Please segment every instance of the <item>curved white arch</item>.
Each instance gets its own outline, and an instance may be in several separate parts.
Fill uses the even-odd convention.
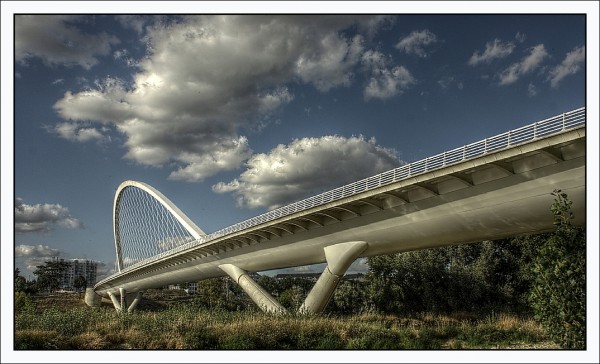
[[[199,239],[206,235],[197,225],[182,212],[179,208],[160,192],[151,186],[145,183],[131,180],[128,180],[121,183],[116,190],[113,206],[113,232],[114,236],[117,259],[118,270],[121,271],[123,268],[123,263],[121,247],[120,235],[118,231],[117,209],[121,196],[123,190],[128,187],[135,187],[140,189],[147,193],[151,196],[170,212],[194,239]]]

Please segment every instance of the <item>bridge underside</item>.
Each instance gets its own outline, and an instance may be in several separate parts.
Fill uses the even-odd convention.
[[[225,275],[223,265],[230,265],[245,271],[253,272],[327,262],[326,247],[347,242],[366,242],[365,246],[357,256],[364,257],[509,237],[523,234],[547,231],[553,229],[553,219],[550,209],[553,199],[551,193],[555,188],[566,192],[573,203],[576,224],[585,224],[585,131],[581,129],[421,175],[322,206],[273,221],[242,232],[225,236],[200,246],[128,272],[121,273],[95,287],[99,295],[118,294],[119,289],[134,292],[180,282],[196,281]]]

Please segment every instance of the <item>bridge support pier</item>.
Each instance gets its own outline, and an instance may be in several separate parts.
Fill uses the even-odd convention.
[[[265,312],[281,314],[287,313],[286,309],[273,297],[249,276],[246,271],[232,264],[223,264],[218,267],[229,275],[232,279],[240,285],[240,286],[259,307],[259,308]]]
[[[111,300],[117,312],[121,312],[122,308],[122,307],[119,301],[116,297],[112,292],[108,292],[109,297]]]
[[[117,312],[121,312],[126,309],[128,314],[129,313],[133,312],[136,307],[141,300],[143,292],[142,291],[138,291],[134,299],[129,306],[127,303],[127,295],[125,289],[119,288],[120,295],[119,299],[111,292],[107,292]]]
[[[328,303],[341,279],[351,264],[367,247],[366,241],[355,241],[332,245],[324,248],[327,265],[323,272],[306,298],[299,310],[300,313],[307,314],[321,313]]]
[[[134,299],[127,309],[128,313],[129,313],[133,312],[137,305],[141,300],[143,292],[142,291],[138,291]]]
[[[94,290],[95,289],[87,287],[85,292],[84,301],[88,306],[93,307],[100,307],[101,305],[102,300],[102,296],[98,295]]]

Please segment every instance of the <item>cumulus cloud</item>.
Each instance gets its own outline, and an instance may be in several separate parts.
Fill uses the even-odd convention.
[[[101,142],[109,140],[109,137],[104,135],[101,131],[107,131],[107,128],[99,129],[92,127],[85,127],[80,124],[67,122],[63,122],[65,123],[60,123],[55,126],[52,131],[62,138],[73,141],[80,142],[96,141]]]
[[[19,245],[15,247],[15,257],[27,257],[31,258],[48,257],[58,256],[61,252],[57,249],[51,248],[49,246],[40,244],[38,245]]]
[[[68,24],[80,22],[82,17],[70,16],[46,15],[15,15],[15,60],[24,64],[27,59],[36,57],[51,65],[80,66],[87,70],[99,63],[98,56],[105,56],[109,54],[112,46],[120,42],[116,37],[104,33],[93,35],[83,33]]]
[[[508,85],[517,81],[521,76],[531,72],[539,67],[539,65],[549,56],[542,43],[531,48],[529,54],[523,58],[520,62],[514,63],[503,71],[499,76],[500,80],[499,85]]]
[[[15,258],[22,261],[27,269],[31,271],[35,270],[37,266],[42,265],[52,257],[57,257],[64,254],[58,249],[52,248],[46,245],[38,244],[40,245],[28,245],[22,244],[15,246]]]
[[[324,136],[319,138],[294,139],[289,145],[279,145],[267,154],[255,154],[246,162],[246,169],[239,177],[227,183],[220,182],[212,186],[214,193],[234,193],[239,206],[252,208],[265,207],[272,209],[292,202],[396,167],[401,164],[394,150],[384,148],[376,144],[374,139],[367,140],[363,137]]]
[[[108,78],[94,88],[80,92],[68,92],[54,105],[58,114],[71,123],[92,122],[113,124],[117,131],[125,135],[126,158],[144,165],[174,166],[170,179],[196,182],[223,171],[238,168],[252,153],[242,132],[266,126],[271,116],[294,98],[287,85],[294,82],[310,84],[322,92],[349,85],[354,79],[356,66],[360,64],[364,50],[365,37],[360,34],[349,36],[344,31],[353,27],[364,30],[367,37],[386,21],[379,17],[317,16],[190,16],[168,22],[155,22],[150,25],[135,24],[135,30],[144,31],[148,56],[138,63],[139,72],[135,74],[131,85],[115,78]],[[379,94],[398,92],[412,78],[403,67],[380,71]],[[64,132],[74,140],[93,139],[92,135],[80,136]]]
[[[362,57],[362,64],[369,70],[370,74],[363,93],[366,100],[374,98],[385,99],[395,96],[403,92],[415,83],[415,79],[407,69],[402,66],[396,66],[390,69],[389,66],[389,59],[380,52],[369,50],[364,53]]]
[[[22,199],[17,197],[15,200],[15,208],[14,213],[15,229],[16,233],[47,232],[51,230],[55,224],[68,229],[74,229],[83,228],[83,224],[77,219],[70,215],[69,209],[58,204],[40,204],[30,205],[23,203]]]
[[[425,29],[425,30],[411,32],[409,35],[399,40],[399,42],[394,46],[398,49],[408,54],[414,54],[422,58],[428,57],[428,55],[425,50],[425,47],[438,41],[437,36],[429,30]]]
[[[548,78],[553,88],[557,88],[559,84],[564,78],[568,76],[576,73],[581,70],[583,65],[585,61],[585,45],[580,47],[575,47],[572,51],[568,52],[562,62],[551,70],[549,74]]]
[[[497,59],[503,58],[509,55],[514,51],[515,45],[511,42],[503,42],[498,39],[494,39],[494,40],[486,43],[485,51],[481,54],[479,51],[475,51],[469,60],[468,65],[474,66],[478,65],[482,63],[490,63]]]

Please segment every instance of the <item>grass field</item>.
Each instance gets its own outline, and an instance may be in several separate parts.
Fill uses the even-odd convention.
[[[371,350],[386,349],[504,349],[559,348],[546,338],[542,329],[533,319],[504,314],[491,315],[484,317],[465,314],[443,315],[422,314],[411,317],[402,317],[369,313],[351,316],[273,316],[254,311],[227,312],[210,310],[188,301],[166,304],[159,302],[146,302],[145,309],[129,314],[119,314],[107,304],[95,309],[85,306],[77,294],[50,297],[36,298],[22,305],[15,317],[15,349],[216,349],[220,350],[235,349],[264,349],[273,350],[298,349],[302,350],[353,349]]]

